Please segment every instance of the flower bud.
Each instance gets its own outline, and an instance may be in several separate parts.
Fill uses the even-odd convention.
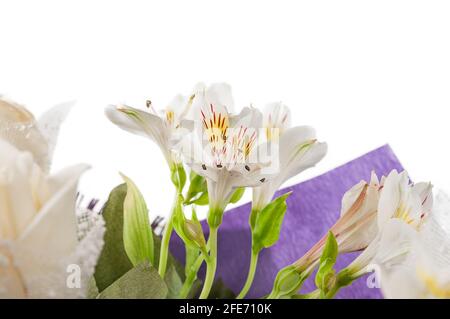
[[[186,220],[184,226],[184,232],[187,238],[193,242],[198,248],[202,249],[206,247],[206,241],[200,223],[192,220]]]
[[[181,201],[179,201],[176,208],[173,221],[173,225],[177,234],[181,237],[183,241],[187,246],[192,247],[199,248],[202,252],[206,253],[206,242],[201,225],[197,218],[195,210],[193,210],[192,216],[192,220],[186,219],[181,207]]]
[[[293,295],[299,290],[304,280],[306,279],[304,275],[297,270],[294,265],[290,265],[279,271],[275,280],[273,289],[271,293],[268,298],[273,299],[280,298]]]

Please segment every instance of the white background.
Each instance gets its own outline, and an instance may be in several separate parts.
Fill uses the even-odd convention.
[[[415,180],[431,180],[434,184],[450,190],[448,166],[450,159],[449,143],[450,69],[450,2],[446,1],[208,1],[20,1],[2,1],[0,7],[0,93],[25,105],[37,115],[54,105],[65,101],[76,100],[77,104],[63,128],[55,158],[54,169],[79,162],[89,163],[94,167],[82,180],[81,189],[89,196],[103,197],[121,180],[116,172],[121,171],[133,178],[145,195],[152,214],[163,214],[169,210],[173,192],[163,160],[156,146],[150,142],[122,131],[107,121],[103,114],[105,105],[123,102],[143,108],[148,97],[154,105],[163,107],[177,93],[188,93],[196,82],[226,81],[232,85],[237,104],[262,106],[267,102],[281,100],[293,109],[293,124],[308,124],[316,127],[320,139],[329,143],[329,154],[319,166],[290,181],[294,183],[326,171],[388,142]]]

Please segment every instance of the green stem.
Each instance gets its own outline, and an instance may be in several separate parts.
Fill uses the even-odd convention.
[[[244,286],[239,294],[236,298],[237,299],[243,299],[247,294],[252,285],[254,278],[256,270],[256,268],[258,260],[259,252],[252,252],[251,257],[248,275]]]
[[[218,229],[217,227],[213,228],[211,226],[210,230],[209,243],[210,252],[210,256],[209,260],[206,260],[207,266],[207,270],[205,279],[202,291],[200,295],[200,299],[205,299],[209,296],[214,280],[216,270],[217,262],[217,235]]]
[[[162,239],[160,251],[160,255],[158,272],[161,278],[165,279],[164,278],[166,272],[168,255],[170,238],[173,230],[173,220],[177,206],[179,203],[179,191],[177,190],[175,197],[173,206],[170,217],[166,225]]]
[[[158,271],[161,278],[164,278],[167,266],[168,252],[170,238],[173,230],[172,219],[173,213],[167,224],[162,238],[160,254],[159,265]]]
[[[198,272],[205,258],[204,254],[200,254],[190,268],[188,274],[186,275],[186,279],[182,287],[182,292],[180,292],[180,298],[186,298],[190,291],[194,282],[197,277]],[[207,251],[209,252],[210,242],[208,239],[207,247]]]
[[[188,274],[187,275],[179,294],[179,298],[182,299],[186,299],[190,292],[193,284],[197,278],[197,274],[202,264],[204,259],[203,255],[199,255],[198,257],[190,269]]]
[[[351,285],[353,282],[361,277],[365,274],[365,272],[357,273],[359,272],[354,272],[347,268],[345,268],[339,272],[337,276],[337,278],[334,284],[330,289],[325,295],[323,299],[330,299],[334,298],[336,294],[340,291],[341,288]]]
[[[293,299],[319,299],[320,297],[321,291],[318,289],[315,290],[309,293],[296,295],[292,296]]]
[[[264,298],[267,299],[279,299],[280,297],[280,296],[276,294],[274,290],[273,289],[269,295]]]
[[[334,285],[331,290],[326,293],[323,299],[333,299],[334,297],[340,289],[341,287],[342,286]]]

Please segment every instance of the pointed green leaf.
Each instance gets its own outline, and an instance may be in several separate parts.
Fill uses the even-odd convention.
[[[146,261],[154,265],[154,247],[152,230],[149,220],[147,207],[144,198],[134,183],[129,178],[122,174],[122,177],[127,185],[127,194],[124,201],[124,225],[123,234],[125,251],[134,266]]]
[[[277,242],[281,229],[282,224],[287,207],[286,200],[291,193],[288,193],[280,196],[267,205],[266,207],[257,213],[254,228],[252,232],[253,240],[253,248],[254,253],[258,253],[261,249],[270,247]]]
[[[190,169],[189,178],[190,183],[192,183],[193,180],[199,176],[195,171],[191,170]]]
[[[333,232],[329,231],[328,234],[326,244],[323,251],[321,256],[320,263],[321,263],[326,260],[329,259],[336,261],[338,254],[338,244],[334,235]]]
[[[194,203],[198,205],[204,205],[208,204],[208,200],[206,180],[201,176],[192,171],[191,170],[190,177],[190,183],[189,188],[186,194],[184,204],[187,205]]]
[[[121,184],[112,190],[107,201],[102,210],[102,214],[105,221],[106,230],[104,236],[104,245],[101,254],[97,263],[94,276],[97,286],[99,292],[101,292],[132,268],[133,266],[126,253],[123,241],[123,205],[127,190],[126,184]]]
[[[171,168],[171,178],[172,182],[179,191],[180,192],[182,192],[186,182],[186,173],[182,164],[174,164]]]
[[[326,294],[328,290],[332,280],[334,280],[335,272],[333,268],[336,262],[338,254],[338,244],[334,235],[331,231],[328,234],[327,241],[323,251],[320,259],[319,268],[316,275],[315,281],[316,285],[319,289]]]
[[[230,203],[236,203],[241,199],[245,192],[245,187],[241,187],[236,189],[230,199]]]
[[[206,191],[202,193],[200,193],[200,196],[195,199],[192,203],[199,206],[204,206],[209,204],[209,199],[208,192]]]

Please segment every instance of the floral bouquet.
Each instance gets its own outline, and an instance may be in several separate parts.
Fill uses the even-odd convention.
[[[173,186],[173,205],[165,220],[153,215],[151,203],[147,203],[132,177],[120,172],[124,183],[113,189],[102,208],[95,199],[86,206],[77,188],[78,180],[88,166],[81,164],[51,175],[51,162],[60,126],[72,105],[58,105],[37,120],[26,108],[4,99],[0,100],[0,297],[9,298],[275,298],[307,299],[352,298],[450,298],[450,199],[443,191],[434,196],[431,183],[413,183],[388,146],[384,146],[332,171],[308,181],[279,190],[289,179],[318,164],[327,153],[327,144],[319,141],[313,128],[308,126],[291,126],[291,113],[283,103],[270,103],[262,111],[250,105],[235,112],[230,86],[220,83],[208,86],[199,83],[188,96],[177,95],[163,110],[158,110],[147,100],[146,109],[137,109],[126,105],[110,106],[105,109],[106,118],[124,130],[145,137],[159,146],[165,160]],[[247,188],[252,192],[252,202],[226,212],[227,206],[240,201]],[[201,220],[197,214],[207,206],[207,219]]]

